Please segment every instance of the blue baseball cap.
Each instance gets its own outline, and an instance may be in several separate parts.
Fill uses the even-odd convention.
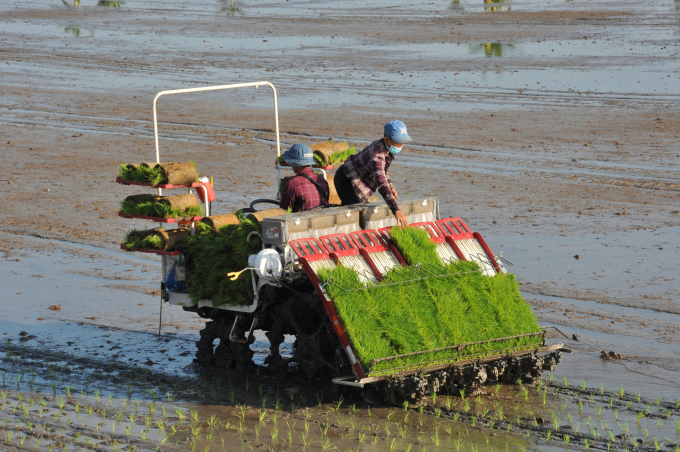
[[[309,146],[302,144],[295,144],[283,154],[284,160],[292,166],[310,166],[315,164],[315,161],[313,157],[313,150]]]
[[[408,136],[406,125],[401,121],[397,120],[393,120],[384,125],[384,135],[388,136],[398,144],[402,144],[413,140]]]

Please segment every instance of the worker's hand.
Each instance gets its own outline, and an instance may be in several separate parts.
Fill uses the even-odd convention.
[[[398,224],[399,226],[406,227],[408,226],[408,222],[405,216],[401,211],[397,211],[395,214],[396,220],[397,218]]]
[[[395,199],[399,199],[398,194],[396,188],[392,187],[391,190]]]

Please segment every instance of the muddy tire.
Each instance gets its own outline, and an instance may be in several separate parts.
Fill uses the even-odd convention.
[[[218,337],[220,325],[219,322],[210,321],[205,324],[205,328],[199,332],[200,338],[196,344],[197,350],[194,361],[203,364],[214,364],[214,340]]]
[[[216,317],[206,323],[204,328],[199,332],[200,338],[196,344],[197,350],[194,361],[198,363],[212,365],[216,365],[216,355],[223,359],[225,340],[225,329],[227,329],[226,340],[228,343],[228,331],[232,324],[234,316],[229,313],[231,315],[224,315],[216,314],[213,310],[212,315]],[[219,339],[220,343],[215,347],[215,339]]]
[[[336,351],[340,346],[339,341],[332,331],[325,312],[320,301],[313,290],[308,286],[299,287],[296,294],[268,286],[261,293],[262,306],[256,313],[246,315],[243,320],[243,324],[251,325],[253,317],[257,317],[258,328],[264,331],[270,343],[270,355],[265,359],[266,371],[271,374],[285,376],[289,371],[291,365],[308,378],[331,378],[337,375],[341,370],[350,373],[349,365],[343,357],[338,358]],[[215,366],[221,369],[242,373],[252,372],[259,368],[252,361],[254,353],[249,347],[254,341],[254,336],[248,337],[247,343],[234,343],[229,338],[237,313],[209,308],[198,315],[211,318],[200,333],[200,339],[197,344],[196,362]],[[283,358],[279,349],[287,334],[296,336],[292,357]],[[220,342],[215,346],[215,339]]]

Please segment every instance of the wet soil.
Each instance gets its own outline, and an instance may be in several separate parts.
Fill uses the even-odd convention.
[[[106,410],[107,400],[96,402],[94,380],[111,406],[129,417],[135,397],[145,402],[165,399],[168,414],[177,407],[200,412],[201,423],[216,413],[221,432],[203,423],[196,449],[225,440],[226,447],[303,448],[332,448],[365,448],[378,435],[377,448],[435,448],[433,433],[438,430],[442,447],[469,450],[499,448],[586,448],[611,432],[623,451],[635,435],[641,448],[655,449],[654,437],[668,450],[678,443],[677,412],[666,414],[680,397],[680,300],[674,263],[679,261],[680,179],[678,165],[680,9],[677,2],[463,2],[388,2],[217,1],[189,4],[182,2],[55,1],[0,4],[0,58],[2,86],[0,101],[0,224],[1,338],[3,394],[12,406],[0,443],[7,450],[27,449],[16,440],[40,422],[37,401],[22,415],[23,399],[44,400],[55,412],[67,385],[78,389],[84,406],[94,406],[92,415],[77,414],[72,403],[45,428],[63,430],[69,440],[51,437],[44,441],[87,448],[83,432],[94,435],[96,410]],[[142,190],[114,183],[118,164],[153,159],[152,99],[159,90],[269,79],[278,88],[282,147],[334,138],[361,147],[380,137],[382,124],[395,117],[405,121],[414,140],[397,158],[390,172],[401,198],[438,195],[443,216],[460,216],[508,260],[539,319],[602,349],[623,354],[625,359],[603,360],[594,348],[553,335],[572,349],[546,386],[554,399],[551,416],[536,387],[527,401],[520,386],[510,397],[525,411],[508,431],[500,416],[484,421],[483,405],[456,399],[456,410],[434,401],[423,412],[429,427],[417,430],[418,421],[396,422],[409,427],[404,436],[376,428],[389,414],[389,407],[372,408],[373,421],[364,405],[330,410],[340,400],[338,390],[322,384],[279,409],[288,413],[275,442],[271,435],[274,422],[260,425],[261,394],[250,397],[245,383],[234,376],[231,390],[208,370],[192,367],[193,345],[204,321],[175,307],[164,306],[158,339],[160,263],[153,257],[118,250],[124,231],[149,224],[116,216],[121,199]],[[165,160],[198,161],[200,175],[213,176],[218,197],[212,208],[226,214],[256,198],[276,195],[275,142],[271,90],[262,87],[224,93],[162,98],[158,104],[161,155]],[[189,449],[192,422],[185,420],[175,433],[133,422],[134,436],[99,413],[109,435],[97,440],[105,450],[132,439],[139,450],[162,446]],[[307,385],[297,381],[279,383],[274,379],[261,382],[268,395],[266,420],[276,412],[276,399]],[[606,414],[597,438],[589,426],[574,433],[574,426]],[[554,417],[572,429],[550,428],[561,446],[544,438]],[[258,334],[255,360],[266,357],[267,339]],[[343,424],[351,415],[372,427],[368,430]],[[529,409],[543,419],[542,430],[534,430]],[[449,410],[453,434],[443,433]],[[565,377],[573,394],[558,390]],[[178,414],[162,422],[179,424]],[[322,407],[312,401],[323,392]],[[238,417],[237,402],[248,414]]]

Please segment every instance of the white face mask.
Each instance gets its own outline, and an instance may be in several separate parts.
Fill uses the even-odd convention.
[[[400,146],[399,148],[393,145],[390,145],[388,149],[390,153],[394,154],[398,154],[403,148],[403,144],[401,148]],[[389,141],[392,142],[392,140],[390,137]]]

